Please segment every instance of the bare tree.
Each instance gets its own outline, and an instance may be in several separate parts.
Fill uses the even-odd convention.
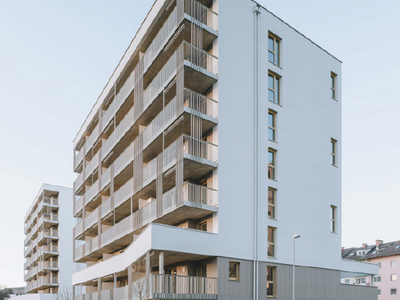
[[[55,300],[72,300],[74,299],[73,290],[72,288],[69,288],[65,286],[63,288],[59,289],[59,293],[53,295],[52,299]]]
[[[132,292],[135,300],[142,300],[147,299],[147,298],[149,294],[149,281],[147,277],[146,276],[146,266],[144,258],[141,258],[136,261],[133,265],[132,282]]]

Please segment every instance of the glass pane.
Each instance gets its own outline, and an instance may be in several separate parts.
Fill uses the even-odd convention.
[[[274,127],[274,114],[270,113],[268,113],[268,126],[273,127]]]
[[[274,228],[270,227],[268,227],[268,242],[273,243],[274,243]]]
[[[276,52],[276,60],[275,62],[278,66],[280,62],[279,59],[279,41],[276,41],[275,54]]]
[[[272,89],[274,89],[274,77],[271,75],[269,75],[268,82],[268,87]]]
[[[331,97],[334,99],[335,99],[335,91],[336,90],[332,89]]]
[[[229,263],[229,278],[237,278],[237,271],[236,264],[234,263]]]
[[[274,276],[273,271],[274,273],[274,268],[272,267],[267,267],[267,281],[275,281],[273,280]]]
[[[275,103],[279,103],[279,80],[280,79],[276,78],[275,93],[276,91],[276,99]]]
[[[274,165],[274,153],[270,151],[268,153],[268,164],[270,165]]]
[[[332,153],[335,153],[335,144],[332,140],[331,142],[331,144],[332,150],[331,148]]]
[[[269,128],[268,131],[268,136],[269,140],[274,141],[275,140],[274,137],[274,133],[275,133],[273,129]]]
[[[268,203],[273,204],[275,204],[275,198],[274,200],[275,196],[274,193],[276,193],[272,190],[269,190],[268,195]]]
[[[274,296],[273,283],[267,283],[267,296]]]
[[[273,38],[269,36],[268,41],[268,49],[274,51],[274,40]]]
[[[335,80],[334,76],[331,76],[331,87],[334,88],[335,86]]]
[[[268,245],[268,256],[272,257],[276,256],[274,254],[274,245]]]
[[[331,221],[331,231],[334,232],[335,232],[335,222],[333,221]]]
[[[268,217],[271,218],[275,218],[275,208],[273,206],[269,206],[268,209]]]
[[[331,164],[334,165],[335,165],[335,156],[333,155],[331,155]]]
[[[268,54],[268,60],[271,62],[275,63],[275,54],[269,51]]]
[[[268,178],[271,179],[275,179],[275,175],[274,171],[275,171],[273,167],[269,166],[268,169]]]
[[[273,102],[275,102],[275,95],[274,91],[269,90],[268,93],[268,99]]]

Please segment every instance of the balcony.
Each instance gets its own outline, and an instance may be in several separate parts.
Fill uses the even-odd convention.
[[[115,247],[120,248],[124,245],[129,245],[132,241],[132,234],[139,234],[142,229],[148,224],[156,220],[159,223],[172,225],[183,221],[188,218],[199,219],[217,211],[218,199],[218,194],[217,190],[189,183],[183,183],[178,187],[183,189],[183,204],[178,204],[176,197],[176,188],[173,188],[163,194],[161,217],[157,217],[158,200],[156,198],[148,204],[122,220],[101,234],[101,245],[97,245],[96,249],[89,245],[94,239],[88,242],[75,250],[75,262],[84,262],[83,257],[88,256],[96,258],[104,253],[111,253],[116,250]],[[75,237],[77,232],[75,226]],[[96,254],[96,250],[101,250],[97,253]]]
[[[74,216],[76,216],[82,211],[83,207],[84,200],[84,196],[79,197],[78,199],[75,203]]]
[[[97,152],[92,158],[90,162],[86,165],[85,172],[85,179],[86,179],[90,176],[88,175],[92,175],[93,171],[98,167],[99,163],[99,152]]]
[[[89,215],[86,216],[84,224],[85,224],[85,231],[92,227],[94,225],[98,223],[98,216],[99,216],[98,212],[100,207],[97,207],[96,209],[92,211]]]
[[[85,205],[87,205],[98,195],[100,191],[99,186],[99,182],[97,181],[95,182],[94,182],[92,186],[86,191],[85,196]]]
[[[86,152],[85,150],[86,154],[87,154],[99,137],[99,128],[100,130],[99,123],[93,130],[89,137],[86,140],[86,148],[85,146]]]
[[[54,271],[58,271],[59,269],[59,265],[57,261],[52,261],[54,262],[48,261],[42,261],[38,263],[38,272],[39,274],[43,272]]]
[[[59,250],[58,246],[44,245],[39,248],[38,253],[39,256],[43,256],[45,260],[52,256],[56,256],[59,254]]]
[[[74,183],[75,191],[79,190],[84,182],[84,172],[81,172],[76,179]]]
[[[81,164],[83,160],[83,155],[84,157],[83,153],[83,151],[84,153],[83,148],[81,148],[81,150],[75,155],[74,160],[74,170],[76,170],[80,164]]]
[[[102,190],[110,183],[111,175],[110,177],[111,173],[111,168],[109,168],[105,170],[101,177],[101,188]]]
[[[59,217],[57,214],[49,213],[45,213],[39,218],[38,225],[39,227],[43,225],[43,227],[47,229],[59,223]]]
[[[59,206],[59,202],[58,199],[54,198],[48,198],[47,197],[43,198],[43,200],[42,205]],[[41,208],[40,204],[39,207],[40,208]]]
[[[74,227],[73,231],[75,240],[76,239],[80,239],[81,236],[84,231],[83,223],[82,220]]]
[[[50,229],[44,229],[43,231],[39,232],[38,237],[38,243],[39,243],[45,239],[59,239],[58,230]]]

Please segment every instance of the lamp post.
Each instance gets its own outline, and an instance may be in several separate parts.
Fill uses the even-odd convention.
[[[300,238],[300,235],[297,234],[293,236],[293,300],[295,300],[295,240],[298,238]]]

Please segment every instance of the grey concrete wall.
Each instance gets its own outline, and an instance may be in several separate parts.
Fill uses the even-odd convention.
[[[340,283],[340,272],[335,270],[330,270],[311,267],[302,267],[296,267],[296,300],[303,300],[378,300],[376,287],[365,286],[345,285]],[[233,259],[218,257],[218,300],[236,300],[240,299],[247,300],[251,300],[253,292],[253,261]],[[267,266],[272,266],[276,267],[276,299],[283,300],[292,300],[292,274],[293,268],[289,265],[263,262],[259,264],[259,299],[266,299],[266,274]],[[229,261],[240,262],[240,281],[230,281],[228,277]]]

